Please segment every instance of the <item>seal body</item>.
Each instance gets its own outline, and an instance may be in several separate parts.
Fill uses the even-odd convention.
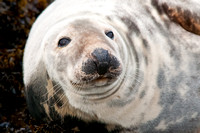
[[[173,133],[178,132],[184,133],[200,131],[200,35],[200,2],[196,0],[186,0],[177,2],[164,0],[129,0],[125,1],[121,0],[56,0],[41,14],[32,27],[25,49],[23,62],[24,74],[24,82],[26,90],[26,97],[29,109],[33,116],[40,119],[53,121],[57,120],[61,120],[66,116],[71,116],[79,118],[85,121],[98,121],[114,127],[113,129],[120,128],[122,132],[137,132],[141,133],[150,132],[156,133],[167,132]]]

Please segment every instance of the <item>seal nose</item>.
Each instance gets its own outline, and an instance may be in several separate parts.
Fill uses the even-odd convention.
[[[104,75],[108,70],[110,66],[110,56],[107,50],[106,50],[102,48],[97,48],[99,49],[95,49],[92,53],[92,55],[95,59],[94,62],[96,65],[97,73],[100,75]]]
[[[105,75],[106,73],[111,74],[115,73],[116,75],[120,73],[120,67],[119,69],[120,63],[117,58],[108,52],[109,51],[102,48],[97,48],[91,53],[92,57],[92,58],[87,59],[86,61],[82,63],[82,70],[85,74],[90,75],[94,75],[92,74],[98,73],[100,75]]]

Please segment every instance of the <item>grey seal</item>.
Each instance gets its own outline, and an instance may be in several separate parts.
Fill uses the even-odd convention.
[[[200,33],[200,2],[196,0],[169,1],[165,0],[100,0],[56,0],[41,14],[33,25],[25,47],[23,63],[25,91],[29,109],[33,116],[40,119],[49,121],[60,120],[66,116],[71,116],[76,117],[85,121],[98,121],[107,124],[110,131],[119,128],[122,132],[155,133],[168,132],[172,133],[179,132],[184,133],[200,131]]]

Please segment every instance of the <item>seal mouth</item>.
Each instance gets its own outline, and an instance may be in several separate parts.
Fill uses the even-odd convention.
[[[112,81],[113,83],[116,79],[117,81],[117,78],[106,77],[98,76],[100,77],[96,77],[92,79],[88,80],[82,80],[78,82],[70,81],[72,85],[73,86],[79,89],[90,89],[92,87],[102,87],[112,84]]]
[[[121,71],[120,72],[114,75],[115,74],[108,74],[103,76],[101,75],[96,74],[92,76],[96,78],[93,78],[85,81],[83,80],[74,81],[70,80],[70,82],[72,86],[73,90],[72,91],[79,95],[84,97],[89,100],[102,100],[107,98],[114,94],[119,88],[118,86],[120,81],[120,77]]]
[[[71,81],[70,81],[73,87],[74,86],[77,90],[78,91],[72,90],[77,94],[86,98],[86,99],[94,101],[95,100],[103,100],[109,97],[114,94],[118,91],[119,87],[117,87],[119,78],[111,79],[104,77],[100,77],[93,80],[88,83],[83,83],[83,82],[78,83]]]

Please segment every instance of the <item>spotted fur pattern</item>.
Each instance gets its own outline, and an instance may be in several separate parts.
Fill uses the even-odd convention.
[[[196,133],[200,132],[200,30],[200,0],[181,0],[177,1],[169,0],[76,0],[56,0],[42,13],[34,24],[31,31],[25,48],[24,59],[24,82],[26,90],[26,97],[30,112],[37,118],[49,121],[60,120],[66,116],[73,116],[88,121],[96,120],[111,126],[110,130],[118,128],[123,132],[154,133]],[[106,49],[120,61],[121,74],[113,81],[107,80],[100,82],[79,84],[82,83],[81,79],[82,73],[78,71],[80,66],[80,59],[86,61],[90,56],[89,52],[95,48],[100,47]],[[74,43],[61,50],[56,47],[58,39],[64,36],[71,36],[76,37]],[[114,31],[115,36],[115,40],[110,40],[103,36],[103,30],[110,29]],[[78,81],[72,84],[70,81]]]

